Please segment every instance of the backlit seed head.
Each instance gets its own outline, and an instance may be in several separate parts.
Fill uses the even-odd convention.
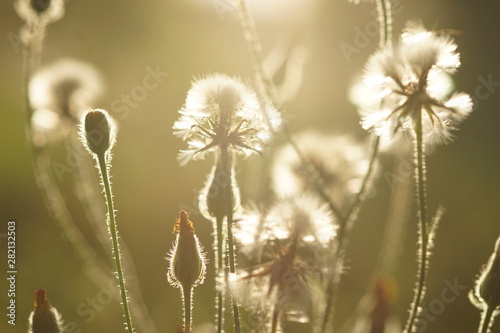
[[[83,118],[80,128],[80,134],[83,142],[87,149],[98,156],[103,156],[107,151],[111,149],[115,141],[115,127],[113,122],[106,110],[96,109],[87,112]]]
[[[53,307],[48,302],[46,290],[43,289],[35,291],[35,296],[34,311],[30,314],[29,321],[29,327],[30,325],[29,333],[58,333],[63,332],[63,324],[59,312]]]
[[[359,90],[358,102],[362,128],[373,132],[384,139],[397,139],[404,135],[413,133],[417,118],[422,120],[423,136],[426,144],[437,144],[450,142],[457,127],[472,111],[472,100],[468,94],[453,91],[451,76],[460,66],[460,59],[456,44],[450,37],[426,30],[419,23],[409,22],[401,35],[400,42],[393,47],[389,45],[378,51],[371,56],[366,64],[363,85]]]
[[[186,165],[190,160],[203,158],[210,152],[222,149],[227,149],[243,156],[248,156],[256,153],[261,154],[265,143],[270,141],[272,133],[281,126],[281,119],[274,107],[266,107],[263,111],[255,92],[245,83],[237,78],[233,78],[223,74],[215,74],[195,81],[187,95],[185,105],[179,112],[180,118],[173,124],[174,134],[188,143],[187,149],[181,150],[178,156],[180,165]]]
[[[74,122],[79,120],[85,111],[94,107],[97,100],[102,93],[103,87],[102,78],[99,72],[90,64],[74,59],[61,59],[43,67],[35,73],[29,84],[29,98],[31,107],[35,110],[42,109],[50,110],[56,113],[64,119],[70,120]]]
[[[201,245],[196,235],[193,224],[189,219],[187,211],[180,211],[179,216],[174,227],[173,233],[177,235],[172,249],[166,259],[170,261],[170,266],[167,275],[169,281],[173,287],[191,288],[203,283],[206,271],[206,259]]]
[[[471,292],[471,300],[476,306],[482,310],[488,308],[486,307],[495,309],[500,313],[500,236],[496,242],[494,251],[481,273],[475,285],[475,287]]]
[[[58,20],[64,16],[64,0],[17,0],[14,4],[14,8],[20,17],[27,22],[31,24],[38,24],[45,25]]]

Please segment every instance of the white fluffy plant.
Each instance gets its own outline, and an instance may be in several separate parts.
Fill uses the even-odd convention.
[[[214,235],[214,244],[217,288],[216,307],[216,328],[219,333],[223,331],[224,321],[224,291],[227,280],[227,272],[236,273],[236,260],[233,235],[233,215],[239,204],[239,192],[234,174],[235,157],[239,155],[248,156],[261,153],[265,143],[270,140],[274,127],[278,127],[281,121],[273,107],[261,106],[254,91],[246,84],[239,79],[222,74],[214,74],[194,81],[187,95],[184,107],[179,112],[180,116],[173,126],[174,134],[188,143],[187,149],[181,150],[178,156],[180,165],[186,165],[189,161],[203,158],[212,153],[214,154],[214,165],[204,189],[201,193],[199,206],[204,216],[213,221]],[[232,308],[235,331],[240,332],[239,308],[237,300],[232,296]],[[227,259],[225,254],[227,248]]]
[[[426,146],[450,142],[457,127],[472,111],[472,102],[470,96],[464,93],[453,91],[450,76],[460,67],[460,59],[456,44],[450,37],[427,30],[415,22],[409,22],[403,32],[398,44],[383,47],[369,58],[365,71],[363,100],[358,101],[361,106],[359,111],[363,128],[373,132],[383,139],[396,140],[402,135],[409,135],[413,140],[415,164],[415,194],[418,205],[418,267],[415,293],[404,332],[409,333],[414,331],[419,318],[425,294],[428,264],[437,225],[443,213],[440,208],[432,219],[427,212],[426,178]]]

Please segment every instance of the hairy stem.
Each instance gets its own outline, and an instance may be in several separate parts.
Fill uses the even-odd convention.
[[[216,222],[214,226],[216,237],[214,247],[216,259],[216,266],[215,270],[216,282],[216,304],[215,302],[217,316],[216,319],[216,329],[217,333],[222,333],[223,331],[225,310],[224,298],[225,292],[225,288],[224,283],[220,280],[224,274],[224,251],[225,247],[224,245],[223,228],[224,216],[216,216]]]
[[[415,187],[418,206],[418,236],[419,240],[417,280],[415,294],[412,303],[408,320],[404,332],[408,333],[412,332],[420,314],[420,310],[425,294],[425,289],[428,261],[428,246],[427,217],[425,161],[425,149],[423,140],[422,117],[421,111],[415,118],[415,156],[416,160],[415,181]]]
[[[275,306],[273,311],[272,318],[271,329],[271,333],[276,333],[278,328],[279,320],[279,311],[278,306]]]
[[[227,239],[229,270],[230,273],[236,273],[236,260],[234,240],[232,229],[233,225],[234,195],[232,185],[232,163],[229,154],[228,147],[221,147],[221,164],[224,172],[229,179],[230,185],[225,187],[226,193],[224,197],[226,201],[226,210],[227,232]],[[240,333],[241,331],[239,308],[237,300],[232,294],[231,297],[235,332]]]
[[[134,331],[131,318],[124,275],[123,272],[120,252],[119,247],[117,227],[112,193],[108,175],[108,167],[105,154],[101,154],[98,156],[98,162],[102,180],[104,187],[108,211],[108,224],[109,230],[112,240],[113,249],[113,254],[117,271],[118,278],[123,310],[126,322],[127,330],[130,333]]]
[[[488,306],[486,310],[482,313],[481,320],[478,331],[478,333],[489,333],[494,321],[494,310],[495,309],[490,306]]]
[[[392,23],[391,8],[391,4],[389,0],[376,0],[377,11],[378,15],[378,20],[380,24],[380,32],[379,45],[381,48],[385,46],[390,46],[392,38]]]
[[[183,297],[184,307],[183,305],[184,315],[184,333],[191,333],[192,329],[191,330],[192,322],[192,308],[193,310],[192,301],[192,287],[185,287],[187,288],[182,287]]]
[[[264,105],[270,102],[274,105],[278,105],[278,100],[275,86],[270,76],[264,69],[261,43],[256,29],[254,21],[249,11],[245,0],[237,0],[236,2],[239,15],[245,38],[252,56],[257,83],[261,86],[264,96]],[[321,198],[328,204],[329,208],[336,217],[340,219],[343,215],[339,208],[336,206],[325,191],[315,168],[301,151],[296,143],[291,136],[287,123],[283,122],[282,127],[282,131],[288,143],[290,144],[297,154],[312,186]],[[263,109],[264,117],[268,123],[269,127],[274,134],[277,130],[272,126],[264,107]],[[282,108],[278,108],[282,115],[284,115]]]

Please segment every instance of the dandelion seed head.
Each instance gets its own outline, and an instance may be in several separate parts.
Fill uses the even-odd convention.
[[[328,135],[311,131],[298,134],[295,140],[301,152],[312,165],[323,183],[325,190],[336,204],[341,205],[349,203],[360,188],[362,180],[368,169],[369,152],[367,147],[357,142],[347,135]],[[314,191],[308,175],[302,164],[301,160],[294,149],[289,144],[277,149],[272,165],[272,185],[275,192],[282,197],[295,195],[307,191]]]
[[[259,326],[266,326],[270,321],[272,312],[278,307],[280,313],[284,314],[287,320],[306,322],[308,321],[307,310],[311,305],[311,291],[308,285],[308,275],[313,272],[297,258],[296,248],[297,244],[292,243],[282,252],[277,253],[272,260],[257,265],[248,270],[234,275],[230,280],[229,288],[237,296],[242,305],[251,311],[259,313],[262,320]]]
[[[272,127],[280,122],[277,111],[271,107],[266,107],[265,116],[255,93],[248,85],[238,79],[222,74],[214,74],[194,81],[187,95],[185,105],[179,112],[180,116],[173,126],[174,134],[187,142],[189,147],[179,153],[178,158],[181,165],[186,165],[191,159],[201,159],[208,153],[222,147],[227,148],[236,153],[247,156],[261,151],[265,143],[271,138]]]
[[[333,217],[325,204],[320,202],[316,197],[308,194],[303,194],[297,196],[286,198],[278,202],[270,211],[266,218],[266,228],[268,233],[278,239],[289,239],[297,235],[302,241],[310,243],[314,242],[327,247],[336,234],[336,227],[333,221]]]
[[[375,132],[379,136],[387,141],[398,138],[407,131],[413,133],[415,117],[421,117],[424,130],[424,138],[427,144],[447,143],[451,141],[458,124],[472,111],[472,102],[469,96],[460,92],[460,101],[454,100],[453,87],[450,75],[456,71],[460,65],[460,59],[457,46],[450,37],[438,35],[424,29],[420,23],[410,22],[403,31],[400,42],[396,47],[388,46],[377,52],[368,60],[365,70],[364,86],[353,93],[357,97],[362,128]]]
[[[61,116],[77,121],[85,111],[92,107],[101,94],[103,85],[101,77],[97,70],[90,65],[76,60],[68,59],[63,59],[55,62],[39,70],[30,81],[29,88],[29,97],[31,106],[34,110],[41,109],[51,110],[57,113]]]

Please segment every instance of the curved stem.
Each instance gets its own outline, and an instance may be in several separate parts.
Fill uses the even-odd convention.
[[[232,185],[230,185],[225,187],[226,191],[225,200],[226,198],[226,208],[227,230],[228,257],[229,265],[229,273],[236,273],[236,260],[234,240],[232,229],[233,225],[233,214],[234,206],[233,208],[234,197]],[[228,147],[221,147],[221,162],[223,169],[229,180],[230,184],[232,184],[232,165],[229,154]],[[236,333],[240,333],[241,329],[239,311],[238,303],[234,295],[231,295],[233,315],[235,330]]]
[[[254,69],[256,73],[256,78],[258,83],[262,88],[264,95],[264,105],[270,102],[274,105],[278,105],[278,100],[275,86],[271,78],[264,69],[261,43],[256,29],[254,21],[249,11],[245,0],[238,0],[236,2],[241,23],[247,43],[253,59]],[[329,208],[336,217],[341,219],[343,215],[339,208],[333,202],[325,191],[315,168],[301,151],[296,143],[291,136],[287,123],[283,122],[282,127],[282,131],[287,141],[297,154],[306,173],[308,178],[318,195],[328,204]],[[265,108],[263,108],[264,117],[268,123],[269,127],[274,134],[276,131],[270,122]],[[282,108],[277,109],[284,116]]]
[[[216,321],[216,329],[217,333],[223,332],[224,318],[225,309],[224,298],[225,292],[224,284],[220,280],[224,274],[224,246],[223,227],[224,217],[217,216],[214,227],[216,235],[216,239],[214,243],[214,247],[216,259],[216,266],[215,270],[216,282],[216,301],[215,305],[217,314]]]
[[[426,193],[425,158],[425,149],[423,140],[422,115],[420,111],[415,120],[415,147],[416,169],[415,181],[416,183],[416,193],[418,205],[418,221],[419,235],[418,266],[416,290],[413,301],[411,306],[410,313],[404,332],[408,333],[412,332],[419,315],[422,302],[425,295],[425,287],[428,262],[428,247],[427,216]]]
[[[192,308],[193,310],[192,301],[192,287],[190,287],[186,288],[182,287],[184,306],[184,333],[191,333],[192,329],[191,330],[192,322]]]
[[[478,333],[489,333],[494,321],[494,310],[495,309],[490,306],[488,306],[486,310],[483,313],[481,317],[480,327],[479,325]]]
[[[113,252],[119,283],[120,292],[122,300],[122,304],[128,332],[131,333],[134,331],[132,324],[127,295],[127,291],[123,272],[118,240],[118,236],[113,199],[111,188],[108,175],[108,166],[106,160],[105,153],[97,156],[102,180],[104,187],[108,211],[108,224],[109,230],[112,240],[113,248]]]

